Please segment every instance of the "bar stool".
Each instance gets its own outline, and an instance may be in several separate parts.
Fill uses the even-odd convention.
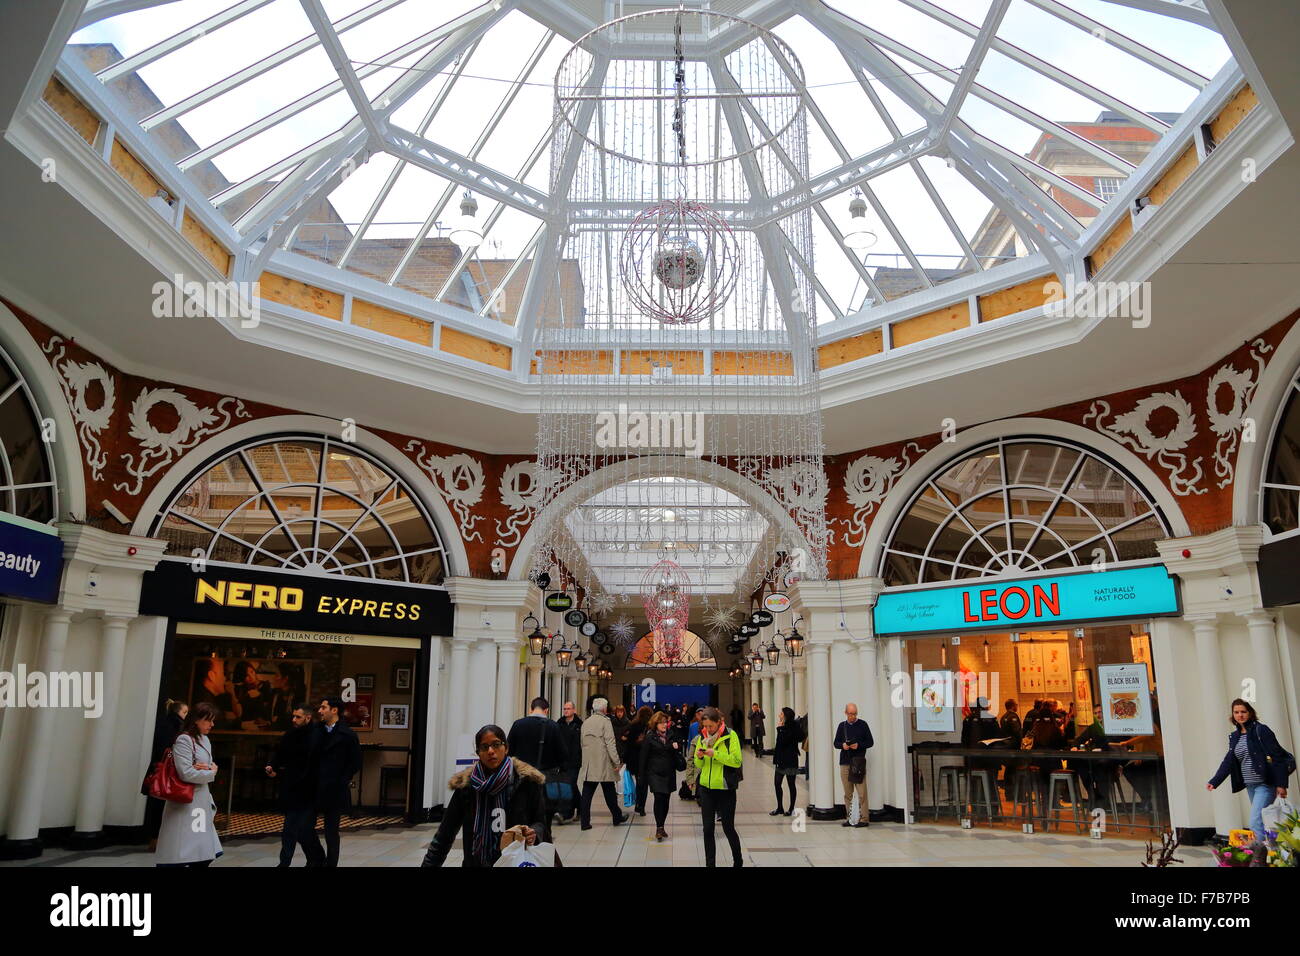
[[[966,792],[972,820],[975,808],[982,803],[991,826],[995,819],[1001,818],[1001,806],[996,783],[995,775],[992,771],[984,769],[972,769],[967,771]],[[976,800],[976,784],[980,791],[979,801]],[[994,800],[997,800],[997,810],[994,809]]]
[[[1032,823],[1035,818],[1035,807],[1042,811],[1042,796],[1040,790],[1040,780],[1038,768],[1030,766],[1019,766],[1014,770],[1012,808],[1013,815],[1023,816],[1025,822]]]
[[[1059,831],[1060,825],[1056,802],[1058,785],[1061,789],[1063,797],[1067,790],[1077,832],[1083,832],[1086,822],[1080,811],[1077,773],[1073,770],[1059,770],[1050,773],[1046,801],[1046,811],[1049,815],[1049,822],[1056,822]]]
[[[935,819],[938,819],[941,806],[945,809],[951,808],[955,815],[959,815],[964,803],[961,792],[961,781],[963,768],[956,766],[944,766],[939,768],[938,782],[935,791]],[[948,786],[946,798],[942,797],[945,781]]]

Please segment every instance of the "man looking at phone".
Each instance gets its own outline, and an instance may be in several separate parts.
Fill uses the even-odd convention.
[[[842,826],[869,827],[865,768],[866,752],[874,743],[867,721],[859,719],[857,705],[849,702],[844,711],[846,719],[839,724],[834,740],[834,747],[840,751],[839,761],[844,797],[846,818]],[[852,803],[855,789],[858,797],[858,823],[852,823]]]

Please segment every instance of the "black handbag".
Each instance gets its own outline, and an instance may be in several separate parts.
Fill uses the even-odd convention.
[[[866,758],[865,754],[855,754],[850,758],[849,769],[849,781],[854,784],[865,782],[866,772]]]

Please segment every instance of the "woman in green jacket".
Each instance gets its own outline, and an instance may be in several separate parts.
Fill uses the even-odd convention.
[[[715,819],[720,819],[724,833],[730,845],[734,867],[743,866],[741,843],[734,824],[737,790],[743,758],[740,740],[735,732],[727,728],[718,709],[710,707],[704,710],[700,733],[692,753],[693,763],[698,770],[697,797],[701,809],[706,866],[716,867]]]

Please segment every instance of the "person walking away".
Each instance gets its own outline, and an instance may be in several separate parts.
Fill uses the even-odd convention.
[[[755,755],[761,757],[763,753],[763,739],[765,735],[765,714],[756,703],[752,703],[749,717],[751,741],[754,749]]]
[[[1251,703],[1239,698],[1231,703],[1231,720],[1234,728],[1228,739],[1228,749],[1218,769],[1207,784],[1207,790],[1214,790],[1226,779],[1231,777],[1233,793],[1246,790],[1251,806],[1249,825],[1257,841],[1256,857],[1262,857],[1260,851],[1265,839],[1262,811],[1277,798],[1286,798],[1288,778],[1296,765],[1294,757],[1282,748],[1272,730],[1260,722]]]
[[[625,733],[630,723],[626,716],[626,708],[621,704],[614,707],[612,714],[609,718],[615,734],[620,757],[620,763],[623,762]]]
[[[581,729],[583,721],[577,714],[575,702],[567,701],[563,705],[563,714],[557,725],[561,736],[564,740],[567,757],[563,768],[563,778],[570,788],[570,798],[566,801],[562,801],[559,811],[561,820],[567,822],[576,821],[578,816],[578,777],[581,765]]]
[[[734,868],[743,866],[742,848],[734,822],[738,788],[743,757],[742,745],[737,734],[726,726],[718,708],[705,708],[701,732],[693,750],[692,761],[698,770],[697,797],[700,806],[706,862],[707,867],[716,867],[715,821],[720,821],[731,850]]]
[[[340,838],[339,829],[342,814],[350,809],[350,784],[353,777],[361,768],[361,751],[356,733],[341,717],[343,701],[336,697],[321,698],[318,711],[321,722],[315,725],[316,783],[316,810],[323,815],[325,843],[325,867],[337,867],[340,853]],[[313,855],[320,847],[313,828],[310,839]]]
[[[626,820],[619,806],[614,782],[621,769],[622,763],[618,751],[613,725],[607,715],[608,701],[604,698],[595,698],[591,715],[583,722],[581,730],[581,765],[579,780],[582,786],[580,809],[581,830],[591,830],[590,815],[591,805],[595,790],[599,786],[612,816],[612,825],[617,826]]]
[[[216,779],[217,771],[208,737],[220,714],[214,704],[202,702],[190,709],[179,734],[171,746],[171,753],[177,774],[182,781],[194,785],[193,800],[188,803],[168,801],[163,811],[155,856],[156,865],[160,867],[207,867],[223,852],[215,827],[216,806],[208,786]]]
[[[549,700],[539,695],[531,701],[529,714],[514,721],[507,735],[507,743],[510,753],[528,760],[534,768],[542,772],[547,783],[559,782],[568,759],[567,744],[557,724],[549,718]],[[547,802],[552,815],[557,813],[559,808]]]
[[[655,841],[661,842],[668,837],[665,827],[671,796],[676,788],[676,772],[685,770],[686,764],[681,744],[672,730],[670,717],[663,713],[656,713],[650,719],[647,732],[640,748],[640,764],[637,777],[639,783],[643,783],[653,796],[653,809],[656,828]]]
[[[441,867],[459,833],[463,850],[462,867],[492,867],[500,857],[502,850],[514,837],[513,829],[519,826],[526,845],[549,841],[544,773],[522,760],[510,755],[506,734],[499,726],[489,724],[479,729],[475,736],[476,763],[450,777],[449,786],[453,793],[422,863],[422,867]]]
[[[268,777],[278,779],[281,809],[285,813],[279,867],[291,867],[296,846],[302,845],[308,866],[318,867],[324,865],[324,853],[314,835],[316,817],[312,746],[316,739],[313,728],[310,706],[304,703],[296,707],[291,714],[292,727],[281,738],[271,759],[264,769]]]
[[[866,751],[875,744],[866,721],[859,719],[857,704],[849,703],[845,708],[845,720],[838,725],[833,744],[840,751],[839,762],[845,805],[846,819],[841,825],[845,827],[855,826],[860,828],[869,826],[869,810],[866,779]],[[855,789],[858,797],[858,821],[855,825],[851,821],[852,799]]]
[[[168,699],[156,724],[146,778],[147,782],[149,772],[162,760],[163,755],[172,745],[180,733],[189,709],[185,702]],[[148,852],[155,852],[163,813],[167,801],[148,796],[147,785],[142,788],[142,792],[148,797],[144,825],[146,834],[149,838]]]
[[[802,741],[802,730],[791,707],[783,707],[778,716],[774,757],[774,785],[776,800],[776,808],[769,815],[792,815],[797,804],[796,777],[799,771],[800,755],[800,745]],[[790,803],[788,811],[783,809],[782,781],[788,784]]]
[[[633,719],[625,729],[621,738],[620,752],[623,756],[624,762],[633,779],[634,791],[634,812],[640,816],[646,816],[645,806],[649,790],[644,780],[640,777],[641,757],[641,749],[649,729],[651,717],[655,713],[649,706],[642,706],[636,713]]]

